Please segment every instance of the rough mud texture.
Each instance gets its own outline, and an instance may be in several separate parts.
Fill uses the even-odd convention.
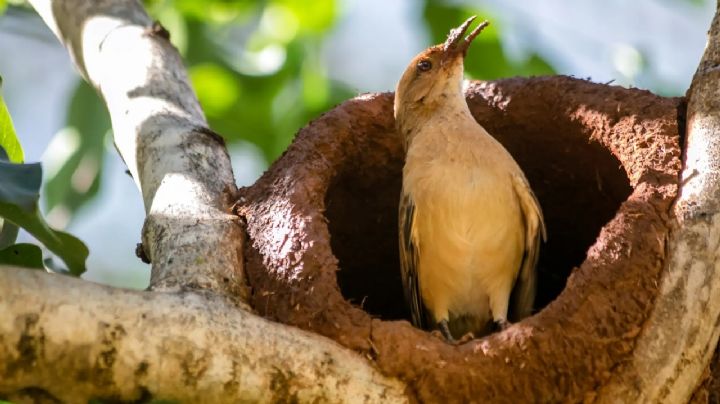
[[[290,148],[254,186],[241,191],[238,213],[245,218],[250,242],[246,246],[247,271],[253,291],[251,301],[257,311],[269,318],[323,334],[367,355],[385,374],[407,381],[411,395],[428,403],[441,396],[450,402],[523,402],[541,398],[545,401],[578,401],[590,399],[612,370],[628,358],[656,294],[656,282],[663,263],[671,200],[676,196],[680,157],[678,119],[685,113],[680,99],[659,98],[646,91],[606,86],[566,77],[543,77],[472,84],[466,95],[474,117],[506,146],[526,172],[545,212],[550,238],[541,251],[538,313],[501,333],[454,347],[398,319],[405,318],[397,259],[396,222],[402,160],[401,143],[393,128],[392,94],[367,95],[346,102],[303,128]]]

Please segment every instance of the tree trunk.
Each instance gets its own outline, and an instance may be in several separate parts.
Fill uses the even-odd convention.
[[[304,128],[288,150],[257,183],[237,193],[224,144],[209,128],[189,85],[180,59],[160,26],[151,22],[136,0],[32,0],[34,6],[71,53],[84,77],[100,91],[111,115],[116,143],[142,193],[147,213],[142,246],[152,262],[151,291],[131,292],[27,270],[4,268],[0,272],[0,395],[17,400],[87,401],[92,398],[119,400],[246,401],[399,402],[408,400],[461,402],[598,401],[627,402],[647,401],[682,402],[707,399],[716,380],[708,366],[717,343],[720,306],[716,268],[718,245],[717,202],[720,107],[717,95],[720,21],[713,20],[709,46],[693,81],[687,105],[687,138],[683,138],[686,110],[684,100],[658,97],[646,91],[601,85],[565,77],[503,80],[470,85],[466,95],[475,118],[512,152],[525,171],[544,209],[550,237],[541,252],[538,313],[502,332],[455,346],[409,325],[402,300],[397,259],[397,205],[403,156],[392,118],[392,94],[364,95],[345,103]],[[681,171],[681,144],[685,139],[685,164]]]

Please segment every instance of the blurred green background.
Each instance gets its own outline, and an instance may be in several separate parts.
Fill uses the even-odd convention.
[[[643,87],[664,95],[679,95],[685,91],[701,53],[714,4],[701,0],[642,0],[631,3],[615,0],[605,2],[545,0],[530,3],[519,0],[506,1],[322,0],[233,0],[145,0],[149,13],[170,31],[171,40],[185,59],[191,81],[213,129],[227,138],[239,185],[249,184],[288,146],[297,130],[328,109],[364,91],[389,91],[412,56],[429,45],[443,41],[448,31],[473,13],[493,24],[475,41],[465,64],[469,78],[490,79],[520,75],[569,74],[604,82]],[[78,234],[90,247],[88,279],[129,287],[146,287],[150,269],[134,257],[134,243],[138,241],[143,214],[139,196],[112,147],[110,123],[104,106],[92,89],[77,78],[65,52],[34,13],[22,1],[0,0],[0,73],[4,78],[4,95],[29,160],[42,160],[44,171],[42,206],[52,224]]]

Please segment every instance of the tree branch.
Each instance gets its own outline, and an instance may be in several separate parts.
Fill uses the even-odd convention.
[[[117,289],[69,278],[26,269],[2,268],[0,277],[0,396],[14,397],[30,388],[65,402],[86,402],[93,398],[127,401],[155,399],[178,399],[189,402],[259,402],[297,401],[302,402],[405,402],[404,391],[401,382],[383,377],[363,358],[325,338],[268,321],[246,312],[209,293],[152,293]]]
[[[230,162],[221,138],[208,129],[206,119],[190,86],[180,57],[166,37],[166,32],[153,23],[137,0],[32,0],[32,4],[70,52],[86,80],[96,87],[106,101],[112,122],[115,142],[142,194],[147,215],[142,237],[144,251],[153,264],[151,287],[155,289],[176,289],[184,287],[209,288],[246,298],[241,252],[242,232],[228,209],[236,191]]]

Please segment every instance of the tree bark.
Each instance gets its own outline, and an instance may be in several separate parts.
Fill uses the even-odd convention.
[[[167,32],[149,18],[140,4],[134,0],[35,0],[31,3],[60,40],[68,49],[83,77],[98,90],[105,101],[111,118],[115,143],[142,195],[147,216],[142,236],[144,253],[152,262],[151,289],[176,290],[189,287],[212,289],[243,300],[247,298],[240,251],[242,232],[235,218],[229,211],[236,189],[229,159],[221,137],[211,131],[189,83],[180,56],[169,41]]]
[[[51,397],[62,402],[86,403],[91,399],[130,401],[157,399],[171,399],[187,402],[233,403],[241,400],[245,402],[400,402],[405,401],[401,382],[383,377],[364,359],[331,341],[309,333],[267,321],[238,307],[213,293],[191,291],[175,293],[145,292],[116,289],[62,276],[54,276],[26,269],[2,268],[0,275],[0,394],[14,400],[29,395],[34,399]]]

